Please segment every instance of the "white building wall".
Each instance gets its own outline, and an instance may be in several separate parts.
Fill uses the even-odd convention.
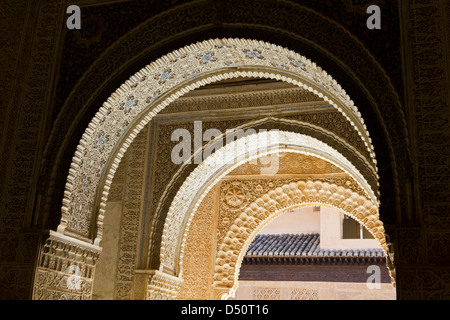
[[[288,212],[281,215],[272,221],[264,228],[258,234],[297,234],[320,233],[320,247],[323,249],[372,249],[381,248],[377,240],[373,239],[342,239],[342,222],[344,214],[334,209],[323,207],[320,208],[320,212],[314,212],[313,207],[295,209],[294,212]]]
[[[269,223],[266,227],[259,232],[259,234],[297,234],[320,233],[320,213],[317,212],[313,212],[313,207],[309,208],[295,209],[294,212],[288,212],[281,215],[277,218]]]
[[[320,247],[323,249],[381,249],[381,246],[376,239],[342,239],[342,222],[344,214],[336,210],[324,207],[321,207],[320,216]]]

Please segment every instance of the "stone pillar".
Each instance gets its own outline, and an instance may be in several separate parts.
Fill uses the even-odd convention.
[[[51,231],[49,236],[43,245],[40,250],[34,279],[33,296],[33,300],[90,300],[92,296],[93,283],[95,270],[95,265],[101,251],[101,248],[65,235]]]
[[[136,270],[134,290],[135,290],[135,299],[150,300],[175,300],[183,282],[183,279],[157,270]]]

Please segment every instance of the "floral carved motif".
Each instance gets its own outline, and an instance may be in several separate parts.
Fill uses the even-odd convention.
[[[186,243],[186,250],[183,258],[184,262],[185,270],[183,274],[183,284],[177,296],[177,299],[185,299],[189,300],[194,299],[209,300],[211,297],[211,283],[213,260],[212,256],[214,248],[214,223],[217,218],[215,214],[215,203],[217,195],[216,188],[213,188],[205,198],[199,208],[196,215],[194,216]]]

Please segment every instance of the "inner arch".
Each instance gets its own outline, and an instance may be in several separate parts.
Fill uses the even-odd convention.
[[[85,241],[94,238],[94,244],[99,245],[102,237],[102,226],[105,207],[113,177],[125,152],[140,131],[155,115],[180,96],[194,89],[212,82],[239,77],[269,78],[289,82],[313,92],[342,112],[357,131],[370,153],[374,167],[376,167],[375,155],[367,129],[361,116],[353,102],[335,80],[318,66],[303,56],[284,48],[260,41],[239,39],[215,39],[191,45],[173,52],[159,59],[134,75],[119,88],[104,104],[89,125],[82,137],[73,158],[64,194],[61,222],[57,232],[74,236]]]
[[[370,215],[374,215],[377,225],[382,224],[378,217],[378,210],[379,204],[373,191],[359,172],[349,161],[335,150],[324,143],[308,136],[290,132],[264,132],[245,137],[226,145],[210,156],[191,173],[178,192],[168,212],[164,228],[161,246],[161,270],[171,270],[178,275],[182,275],[182,260],[185,243],[190,224],[195,213],[207,193],[224,177],[230,172],[244,163],[260,157],[283,152],[292,152],[315,156],[333,164],[340,168],[356,181],[365,192],[367,197],[357,199],[361,205],[371,209]],[[271,141],[271,143],[258,145],[259,136],[268,136],[262,141]],[[226,155],[233,153],[234,159],[227,159]],[[384,231],[378,237],[384,241]],[[342,199],[338,205],[346,205]],[[356,201],[353,197],[350,201]]]
[[[395,280],[392,263],[389,259],[390,253],[387,248],[384,236],[384,229],[381,221],[377,217],[378,215],[376,207],[371,207],[366,203],[361,209],[358,204],[358,200],[349,200],[357,197],[353,192],[341,188],[352,195],[344,201],[335,203],[328,200],[320,199],[319,192],[313,191],[314,187],[311,187],[311,200],[300,201],[273,211],[262,219],[257,213],[260,205],[256,204],[260,199],[256,201],[238,218],[230,229],[228,235],[233,234],[242,220],[251,217],[256,217],[257,222],[256,227],[247,231],[244,241],[238,250],[236,250],[236,241],[231,245],[225,242],[219,245],[218,259],[216,261],[216,268],[214,278],[215,287],[219,288],[223,285],[229,284],[229,278],[225,281],[220,281],[220,274],[230,274],[221,261],[226,253],[223,248],[229,248],[229,252],[239,252],[236,258],[236,264],[232,273],[233,277],[232,286],[224,291],[228,291],[221,299],[227,299],[233,296],[238,287],[239,272],[244,256],[253,240],[262,229],[275,219],[287,211],[297,208],[304,208],[318,206],[326,207],[339,211],[361,223],[374,237],[379,243],[385,254],[390,275],[393,284],[395,285]],[[308,185],[320,184],[316,181],[309,181],[305,182],[300,182],[296,185]],[[287,188],[294,189],[294,184],[288,185],[278,189],[283,189]],[[337,187],[331,185],[323,184],[324,188]],[[357,214],[352,210],[358,210]]]
[[[339,214],[343,215],[360,223],[355,217],[344,210],[340,209],[339,210],[332,206],[320,204],[320,206],[314,203],[310,204],[306,203],[292,207],[286,210],[276,212],[260,223],[260,224],[249,237],[245,244],[240,251],[235,268],[233,288],[231,288],[221,296],[222,300],[234,297],[241,281],[240,278],[244,260],[252,244],[255,251],[251,252],[252,260],[256,257],[261,257],[261,259],[271,259],[266,257],[267,249],[261,247],[261,240],[256,247],[253,243],[258,235],[275,222],[281,217],[290,214],[289,218],[285,219],[282,224],[279,223],[271,228],[275,228],[275,232],[272,230],[267,230],[264,232],[265,236],[262,235],[263,239],[271,239],[275,236],[289,239],[303,237],[307,239],[314,237],[319,238],[321,243],[311,249],[301,247],[308,252],[307,254],[296,251],[302,249],[297,246],[293,246],[290,240],[287,244],[280,242],[282,248],[273,248],[273,244],[265,245],[271,248],[269,252],[277,251],[273,254],[281,260],[287,253],[289,256],[285,258],[290,259],[295,256],[298,260],[306,256],[310,259],[314,259],[314,257],[326,257],[328,251],[336,252],[336,256],[340,258],[340,254],[347,254],[345,247],[348,246],[355,250],[358,247],[364,250],[369,250],[370,254],[364,253],[365,259],[376,259],[377,263],[383,258],[386,262],[385,267],[390,263],[389,258],[379,240],[373,232],[373,230],[369,230],[363,227],[367,231],[373,236],[373,239],[363,241],[369,241],[361,244],[359,240],[353,240],[352,244],[345,244],[346,240],[334,240],[333,243],[341,250],[331,249],[323,249],[322,244],[323,231],[325,235],[330,232],[322,230],[322,225],[327,223],[322,222],[322,215],[319,222],[311,219],[317,219],[317,213],[313,213],[314,218],[309,215],[309,220],[301,220],[299,216],[304,214],[296,212],[299,208],[301,213],[305,208],[319,208],[319,214],[327,207],[326,213],[331,220],[335,221],[340,219]],[[386,271],[391,279],[392,289],[386,289],[391,287],[385,287],[385,289],[390,290],[394,289],[395,285],[395,280],[389,266]],[[305,229],[305,226],[300,226],[301,223],[314,223],[314,221],[321,226],[311,225],[306,226],[306,231],[299,231],[299,229]],[[260,281],[252,278],[249,286],[255,286],[254,281]],[[374,246],[374,243],[378,243],[380,246]],[[340,230],[333,230],[338,234]],[[295,220],[292,215],[297,215]],[[285,225],[289,221],[291,225]],[[325,244],[325,248],[331,244]],[[357,251],[358,256],[362,253]],[[385,254],[381,256],[380,251]],[[291,224],[295,222],[295,227]],[[330,215],[337,216],[332,218]],[[287,280],[278,280],[281,281],[289,281]],[[335,226],[331,221],[331,225]],[[370,239],[365,237],[363,239]],[[272,278],[270,281],[274,281]]]

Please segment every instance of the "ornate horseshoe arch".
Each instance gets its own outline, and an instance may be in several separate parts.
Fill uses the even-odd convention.
[[[113,177],[126,150],[143,127],[159,112],[178,97],[194,89],[216,81],[238,77],[246,77],[269,78],[288,82],[304,88],[316,94],[342,112],[358,133],[370,154],[374,168],[376,168],[375,155],[368,132],[360,113],[350,98],[336,81],[318,66],[303,56],[284,48],[264,42],[239,39],[215,39],[191,45],[164,56],[137,73],[127,81],[106,101],[92,120],[79,143],[70,168],[64,194],[61,222],[57,230],[58,234],[68,235],[98,246],[102,238],[102,228],[106,202]]]
[[[203,199],[214,186],[230,172],[242,164],[257,158],[281,152],[300,153],[317,157],[336,165],[354,179],[365,192],[365,196],[360,196],[343,188],[328,185],[319,187],[320,182],[313,184],[312,191],[303,194],[305,187],[295,190],[290,186],[292,192],[287,191],[283,198],[278,199],[275,193],[255,202],[251,209],[255,209],[259,213],[286,210],[293,206],[302,205],[306,202],[310,204],[321,204],[344,210],[351,216],[365,225],[379,241],[388,256],[389,251],[386,244],[383,225],[378,214],[379,202],[373,190],[358,170],[344,157],[338,152],[324,143],[308,136],[290,132],[265,132],[248,136],[225,146],[209,157],[193,171],[185,181],[175,197],[167,215],[161,246],[161,265],[160,270],[170,271],[176,276],[183,276],[182,263],[186,239],[191,221]],[[266,136],[262,141],[269,141],[266,145],[259,143],[258,136]],[[258,225],[263,218],[255,221],[246,222]],[[234,159],[227,159],[227,155],[233,153]],[[230,241],[235,241],[236,237],[230,236]],[[243,247],[243,243],[239,243],[240,247]],[[273,194],[277,200],[272,199]],[[231,270],[226,270],[228,275]],[[243,233],[248,234],[248,230]]]
[[[171,205],[166,220],[161,248],[161,272],[169,272],[179,278],[183,278],[183,266],[184,250],[191,223],[205,196],[231,171],[252,159],[280,152],[298,153],[313,156],[329,162],[339,167],[355,180],[364,191],[364,196],[348,188],[316,180],[300,181],[282,186],[268,192],[247,206],[225,233],[225,237],[217,245],[216,259],[213,266],[213,288],[215,297],[225,299],[233,295],[237,287],[241,262],[251,242],[260,230],[279,215],[291,209],[299,207],[321,206],[336,209],[353,218],[366,227],[378,242],[385,253],[387,265],[392,282],[395,287],[395,270],[393,260],[393,253],[386,240],[384,227],[379,215],[379,201],[362,176],[342,155],[322,142],[308,136],[290,132],[281,132],[276,138],[266,139],[273,143],[265,147],[270,151],[259,152],[258,134],[247,136],[225,146],[209,157],[193,171],[180,189]],[[227,154],[231,153],[238,148],[234,161],[223,160]]]
[[[315,206],[320,206],[335,209],[356,220],[367,228],[367,229],[379,243],[385,254],[387,265],[393,286],[396,282],[394,266],[391,258],[394,254],[387,248],[383,224],[379,219],[378,208],[368,199],[347,188],[324,182],[309,180],[288,184],[267,193],[249,205],[236,219],[226,234],[225,238],[218,246],[217,256],[214,266],[213,288],[217,298],[226,299],[233,296],[237,289],[240,267],[245,254],[252,241],[261,229],[282,214],[291,209]]]

